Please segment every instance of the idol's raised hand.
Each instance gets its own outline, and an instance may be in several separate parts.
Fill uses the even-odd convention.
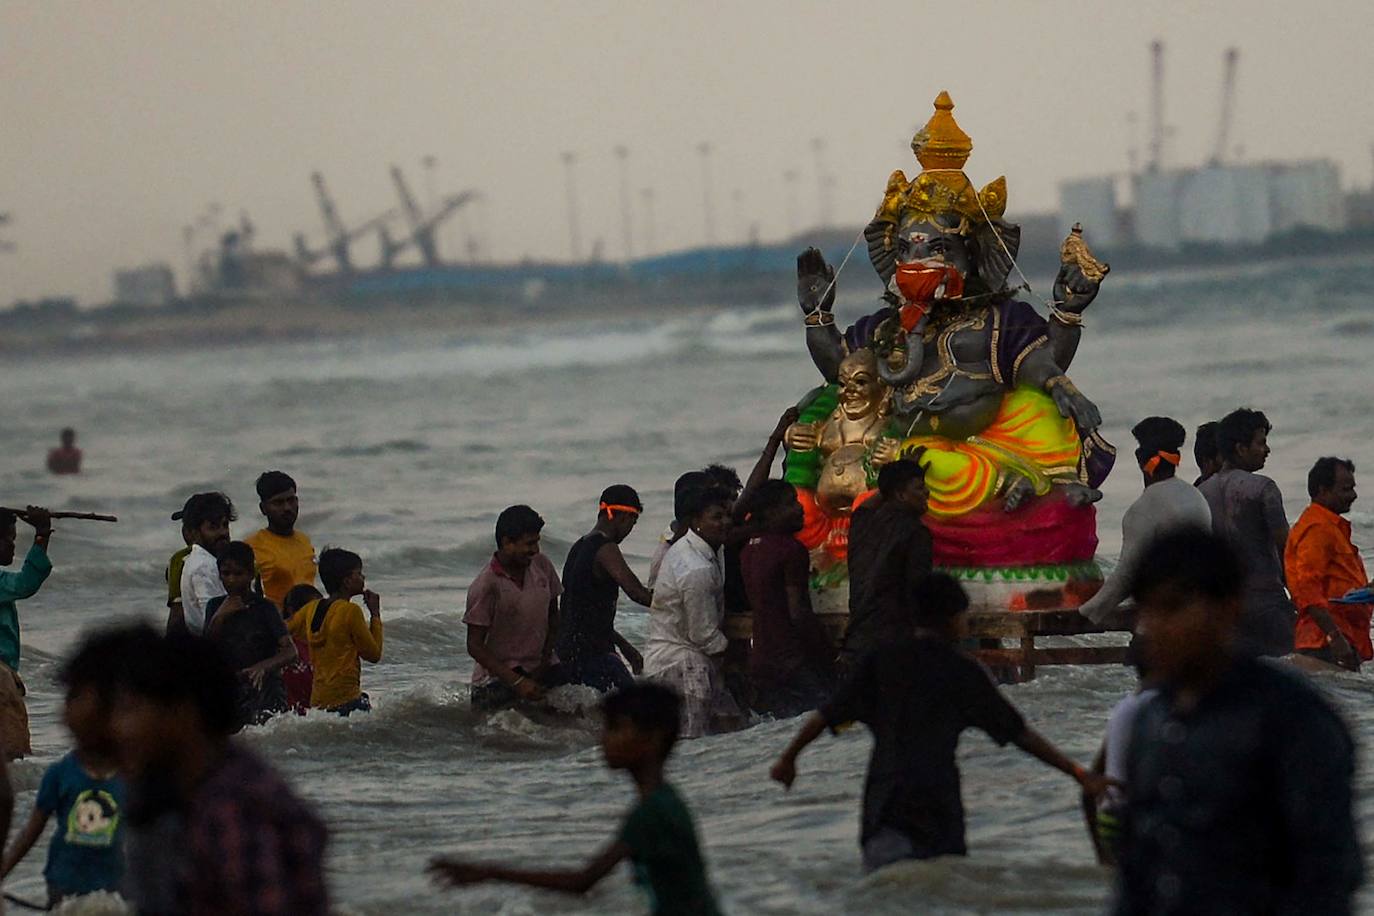
[[[1074,314],[1081,314],[1094,301],[1100,289],[1101,281],[1090,279],[1077,264],[1067,263],[1061,265],[1053,287],[1053,295],[1061,310]]]
[[[797,291],[799,306],[808,315],[819,313],[827,314],[832,311],[835,299],[835,269],[828,263],[818,248],[810,247],[797,257]]]

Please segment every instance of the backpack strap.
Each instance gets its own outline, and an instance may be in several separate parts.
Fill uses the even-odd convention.
[[[318,633],[321,629],[328,612],[334,603],[327,596],[318,600],[311,620],[311,632]]]

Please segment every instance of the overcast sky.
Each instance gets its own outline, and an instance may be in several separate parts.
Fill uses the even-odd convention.
[[[71,294],[88,303],[108,299],[112,269],[157,260],[183,268],[182,229],[217,201],[229,219],[246,210],[256,225],[258,247],[288,247],[295,231],[323,237],[309,173],[323,171],[346,222],[356,223],[396,204],[387,166],[400,164],[422,200],[427,194],[422,158],[432,154],[440,191],[474,188],[486,197],[465,219],[494,259],[571,255],[562,151],[574,152],[584,253],[600,238],[606,258],[624,251],[615,146],[627,146],[637,233],[645,229],[641,188],[655,190],[654,248],[698,245],[705,239],[701,142],[709,141],[717,240],[741,241],[753,222],[766,241],[816,223],[821,206],[812,138],[821,137],[835,221],[856,225],[870,216],[890,170],[915,165],[906,144],[940,89],[949,89],[976,150],[966,170],[978,185],[1005,173],[1010,185],[1009,214],[1054,208],[1058,179],[1127,168],[1128,112],[1147,113],[1149,41],[1166,41],[1166,119],[1176,129],[1167,158],[1176,164],[1201,161],[1213,146],[1224,48],[1241,48],[1234,140],[1247,159],[1328,156],[1340,162],[1346,186],[1370,184],[1374,127],[1374,5],[1362,0],[1163,2],[702,2],[249,2],[4,0],[0,7],[0,209],[13,215],[0,236],[19,247],[0,256],[0,302],[46,294]],[[443,238],[454,255],[464,228],[456,223]],[[357,251],[361,262],[372,258],[370,240]]]

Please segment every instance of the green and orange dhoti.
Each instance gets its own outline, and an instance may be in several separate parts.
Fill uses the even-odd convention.
[[[936,435],[913,436],[903,441],[903,455],[925,448],[922,464],[927,467],[926,484],[930,493],[929,514],[936,520],[953,518],[978,510],[1006,487],[1012,474],[1029,479],[1038,497],[1049,494],[1053,482],[1077,482],[1081,443],[1073,422],[1061,416],[1051,397],[1038,390],[1020,387],[1005,396],[998,415],[983,432],[966,440],[955,440]]]
[[[1084,444],[1072,421],[1061,416],[1053,400],[1041,390],[1022,387],[1008,393],[995,420],[978,435],[960,441],[936,435],[911,436],[902,442],[904,454],[923,448],[922,464],[927,467],[926,482],[930,497],[926,522],[933,535],[935,564],[942,567],[995,568],[1073,564],[1092,560],[1097,547],[1095,511],[1091,506],[1073,506],[1051,489],[1055,483],[1084,482]],[[806,525],[798,537],[807,547],[842,563],[847,558],[849,515],[831,516],[822,509],[808,483],[789,474],[805,510]],[[1012,512],[1006,512],[1000,496],[1015,475],[1029,480],[1037,496]],[[854,509],[872,495],[872,490],[855,499]]]

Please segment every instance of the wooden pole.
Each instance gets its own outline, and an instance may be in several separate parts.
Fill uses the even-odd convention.
[[[118,521],[117,517],[112,515],[92,513],[65,511],[53,511],[48,514],[53,519],[63,519],[97,521],[114,523]],[[27,510],[12,508],[0,507],[0,511],[6,511],[12,513],[21,518],[26,518]]]

